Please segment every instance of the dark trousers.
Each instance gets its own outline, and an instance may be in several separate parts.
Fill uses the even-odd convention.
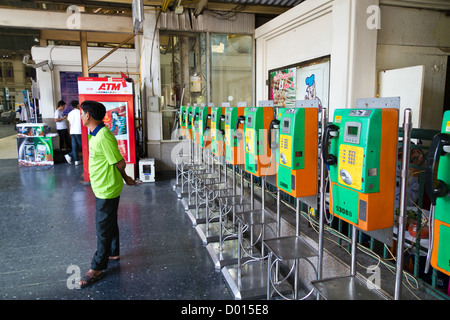
[[[120,197],[112,199],[102,199],[96,198],[96,218],[97,240],[97,250],[94,255],[91,265],[91,270],[103,270],[107,268],[109,256],[119,256],[119,230],[117,220],[117,214]]]
[[[82,150],[81,134],[73,134],[69,136],[71,137],[71,142],[72,150],[70,154],[69,154],[74,161],[79,161],[78,152]]]
[[[68,129],[64,129],[60,130],[57,130],[59,136],[60,144],[60,148],[61,150],[64,149],[64,144],[66,145],[66,149],[70,149],[71,147],[69,133]]]

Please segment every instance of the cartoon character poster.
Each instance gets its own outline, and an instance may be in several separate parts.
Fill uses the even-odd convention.
[[[118,142],[119,149],[122,155],[126,161],[130,161],[130,149],[128,127],[127,102],[102,102],[106,109],[106,113],[105,117],[103,121],[108,129],[114,134]]]
[[[297,69],[297,90],[296,94],[298,100],[319,100],[319,112],[324,108],[328,108],[329,84],[329,60],[324,62],[310,65],[303,67]]]

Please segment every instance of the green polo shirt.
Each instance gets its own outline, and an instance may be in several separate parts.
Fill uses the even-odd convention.
[[[118,148],[118,143],[115,137],[110,130],[102,123],[90,134],[89,145],[89,171],[91,186],[96,197],[102,199],[111,199],[119,196],[123,188],[123,179],[115,164],[122,160],[123,158]]]

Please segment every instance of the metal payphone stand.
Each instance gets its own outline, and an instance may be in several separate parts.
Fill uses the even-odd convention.
[[[388,300],[387,296],[371,283],[359,276],[356,271],[357,244],[358,230],[356,226],[352,224],[351,251],[351,258],[350,275],[325,279],[322,278],[323,256],[323,235],[324,231],[323,220],[325,205],[325,186],[321,186],[321,202],[319,238],[319,255],[318,280],[311,282],[317,291],[319,297],[329,300]],[[401,205],[400,210],[399,242],[398,245],[400,255],[397,259],[397,278],[402,276],[403,268],[403,263],[402,259],[403,255],[404,233],[404,226],[402,220],[405,216],[405,211],[406,207]],[[405,112],[404,135],[404,150],[402,162],[404,166],[408,166],[409,146],[409,140],[411,127],[410,122],[411,117],[409,108]],[[400,204],[406,202],[406,195],[407,171],[402,170],[402,185],[400,197]],[[384,98],[380,99],[372,99],[378,104],[383,105],[383,101],[390,98]],[[322,139],[322,148],[327,148],[325,139]],[[397,280],[396,281],[396,297],[399,292]],[[324,154],[322,151],[322,160],[324,160]],[[368,99],[362,99],[369,103]],[[362,108],[361,104],[356,106]],[[323,173],[326,171],[322,168]],[[384,106],[376,106],[379,108]]]
[[[219,177],[218,181],[205,184],[205,196],[206,200],[205,213],[205,224],[198,224],[195,228],[205,246],[212,242],[218,242],[220,236],[222,225],[222,219],[218,200],[218,196],[229,195],[232,188],[227,181],[227,170],[224,170],[224,180],[222,181],[222,172],[221,167],[224,165],[223,162],[224,157],[222,153],[223,144],[216,141],[220,138],[223,140],[223,138],[219,131],[223,120],[221,115],[223,107],[211,109],[211,119],[213,132],[211,132],[211,148],[210,159],[212,160],[213,172],[217,173]]]
[[[223,195],[218,197],[220,214],[219,221],[220,226],[219,241],[209,243],[206,247],[215,265],[216,271],[220,271],[224,266],[237,264],[238,247],[239,245],[238,240],[236,218],[236,212],[250,209],[250,201],[244,195],[244,189],[242,169],[241,167],[240,194],[237,194],[236,170],[241,166],[242,159],[238,157],[231,159],[230,154],[233,145],[232,141],[236,138],[236,131],[239,125],[238,110],[245,107],[242,103],[238,103],[238,108],[222,105],[226,108],[225,119],[225,161],[224,168],[227,172],[227,164],[232,165],[232,191],[230,195]],[[237,120],[236,130],[231,130],[231,124],[235,124]]]
[[[271,299],[273,292],[285,299],[291,299],[284,294],[284,291],[292,291],[292,298],[296,300],[299,299],[299,264],[301,259],[309,263],[317,273],[315,266],[309,259],[318,256],[318,252],[300,236],[300,195],[311,196],[315,191],[317,197],[317,186],[314,191],[298,190],[293,193],[296,188],[293,184],[288,191],[296,196],[296,227],[294,236],[285,236],[281,237],[279,227],[277,230],[276,238],[265,240],[264,243],[269,250],[267,274],[267,300]],[[308,139],[303,131],[310,130],[312,135],[317,137],[317,131],[318,124],[317,113],[315,113],[316,124],[309,123],[310,128],[305,128],[307,121],[312,119],[303,116],[304,123],[300,122],[301,126],[296,126],[299,130],[295,129],[293,119],[301,120],[303,118],[297,109],[286,109],[289,114],[284,116],[282,111],[279,113],[280,117],[273,128],[280,129],[280,122],[287,122],[283,126],[281,132],[295,136],[302,140]],[[278,167],[277,178],[278,182],[277,195],[277,225],[280,226],[280,188],[282,188],[279,184],[282,180],[280,176],[280,170]],[[280,271],[279,264],[282,261],[287,262],[292,260],[292,265],[286,276],[281,280],[279,280]],[[314,163],[317,164],[317,157],[315,153],[317,149],[317,144],[311,143],[303,151],[302,157],[306,157],[306,153],[312,153],[309,158],[314,158]],[[318,101],[297,101],[296,108],[305,107],[314,108],[318,108]],[[298,146],[294,146],[292,139],[290,143],[285,142],[285,147],[289,149],[290,154],[284,155],[283,159],[290,158],[293,150],[297,151]],[[312,175],[308,177],[303,175],[302,184],[315,184],[318,176]],[[293,272],[294,277],[293,288],[289,289],[288,281]],[[317,165],[312,168],[307,167],[301,168],[304,170],[315,170],[317,173]],[[306,299],[313,293],[313,289],[300,299]],[[297,118],[291,118],[290,114],[295,114]],[[289,171],[289,178],[293,175],[293,171]],[[272,271],[275,269],[274,275],[272,277]],[[277,155],[277,160],[282,161]],[[322,122],[322,127],[326,123]],[[326,109],[321,112],[325,113]]]
[[[258,252],[255,246],[258,242],[262,244],[265,238],[264,234],[266,227],[277,222],[275,218],[265,209],[265,176],[261,175],[261,209],[254,209],[254,175],[250,174],[250,206],[251,210],[247,211],[237,212],[236,217],[238,225],[238,255],[237,264],[226,266],[222,268],[222,273],[236,300],[264,298],[266,296],[267,274],[267,257],[265,254],[264,245],[261,245],[261,252]],[[269,107],[273,108],[273,101],[259,101],[258,108]],[[244,232],[249,231],[248,246],[244,238]],[[259,227],[259,235],[255,238],[254,230]]]

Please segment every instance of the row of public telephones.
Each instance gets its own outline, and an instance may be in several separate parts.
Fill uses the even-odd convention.
[[[246,107],[182,106],[179,114],[182,134],[203,148],[210,149],[215,156],[223,156],[229,165],[244,165],[247,172],[258,177],[277,174],[277,188],[297,198],[317,195],[318,165],[318,150],[321,149],[323,160],[328,169],[330,184],[330,198],[329,209],[332,214],[364,231],[369,231],[392,227],[394,218],[399,111],[398,107],[336,109],[331,122],[325,125],[319,140],[319,117],[318,106],[312,101],[298,101],[295,108],[279,108],[271,106]],[[431,233],[431,265],[436,269],[450,275],[450,110],[444,114],[441,133],[435,136],[432,142],[426,164],[426,174],[425,189],[431,200],[433,217],[430,222]]]

